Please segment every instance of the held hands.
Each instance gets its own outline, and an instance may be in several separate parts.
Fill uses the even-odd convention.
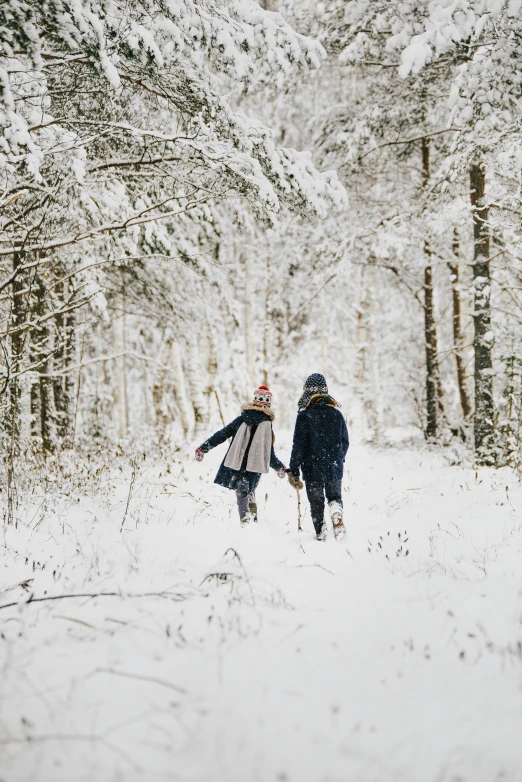
[[[195,451],[195,459],[199,462],[203,461],[204,455],[204,453],[200,447],[197,447]]]
[[[297,491],[303,489],[304,483],[300,480],[299,476],[295,476],[292,472],[288,472],[287,474],[290,485]]]

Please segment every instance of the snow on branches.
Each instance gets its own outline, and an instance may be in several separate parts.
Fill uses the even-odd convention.
[[[319,174],[307,156],[275,145],[268,128],[234,111],[224,92],[255,88],[256,80],[279,79],[293,68],[318,68],[324,53],[321,45],[294,32],[279,14],[263,11],[254,1],[232,2],[219,7],[205,0],[169,1],[152,4],[107,2],[66,4],[61,2],[13,4],[3,15],[0,34],[4,52],[1,62],[2,96],[0,106],[1,140],[0,167],[4,200],[28,187],[39,199],[37,209],[42,209],[42,190],[53,180],[52,197],[78,207],[72,226],[62,223],[59,240],[55,231],[28,246],[47,250],[110,232],[119,232],[156,219],[173,218],[204,203],[239,194],[248,196],[259,213],[276,213],[284,204],[294,211],[324,215],[329,205],[343,205],[346,197],[333,172]],[[21,227],[17,213],[17,230],[9,223],[6,253],[14,246],[27,245],[30,231]],[[107,172],[123,183],[116,209],[106,186]],[[169,186],[151,194],[149,185],[159,167]],[[92,200],[106,219],[93,220]],[[135,194],[140,189],[145,209],[137,208]],[[137,187],[136,170],[143,174],[143,187]],[[178,184],[180,171],[185,179],[182,188]],[[129,172],[134,178],[129,188]]]

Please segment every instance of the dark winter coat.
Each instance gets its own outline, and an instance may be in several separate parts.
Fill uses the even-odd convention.
[[[317,395],[312,398],[308,407],[298,413],[294,433],[292,453],[290,463],[290,471],[298,477],[301,471],[305,482],[315,481],[334,482],[342,479],[345,458],[349,445],[348,431],[344,418],[331,397],[323,395]]]
[[[200,447],[205,453],[229,439],[234,437],[243,422],[252,426],[250,441],[243,459],[242,468],[238,471],[225,466],[226,454],[213,482],[230,489],[251,492],[257,488],[260,478],[260,473],[248,472],[246,468],[250,446],[258,425],[263,421],[274,419],[274,413],[268,408],[263,408],[254,404],[249,404],[244,407],[240,416],[206,440]],[[276,457],[272,443],[270,462],[270,466],[277,471],[285,465]]]

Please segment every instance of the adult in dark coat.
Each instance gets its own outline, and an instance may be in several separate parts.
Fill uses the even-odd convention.
[[[272,423],[275,417],[274,412],[270,409],[272,394],[266,386],[260,386],[255,393],[253,402],[243,406],[241,414],[225,427],[215,433],[196,449],[196,458],[200,461],[207,452],[231,438],[231,442],[214,480],[216,484],[235,491],[241,523],[257,520],[257,508],[255,493],[262,473],[247,469],[252,457],[252,449],[256,447],[256,435],[261,424]],[[274,437],[270,425],[269,466],[278,472],[279,477],[284,478],[286,467],[276,455],[273,447]],[[233,461],[229,458],[240,429],[244,436],[242,448],[238,451],[241,455],[235,467],[227,466],[226,462]],[[268,463],[266,467],[263,471],[268,471]]]
[[[349,446],[349,437],[345,419],[338,408],[338,404],[329,394],[325,378],[316,372],[307,378],[298,404],[299,408],[294,433],[292,453],[288,473],[290,484],[297,489],[302,488],[300,477],[301,470],[305,484],[315,530],[318,540],[324,540],[326,533],[324,518],[325,496],[328,502],[335,535],[337,539],[344,535],[342,491],[342,481],[345,459]]]

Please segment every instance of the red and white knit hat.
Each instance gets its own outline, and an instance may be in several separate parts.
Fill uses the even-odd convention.
[[[271,407],[272,395],[268,387],[264,385],[260,385],[258,389],[254,393],[254,403],[268,407]]]

